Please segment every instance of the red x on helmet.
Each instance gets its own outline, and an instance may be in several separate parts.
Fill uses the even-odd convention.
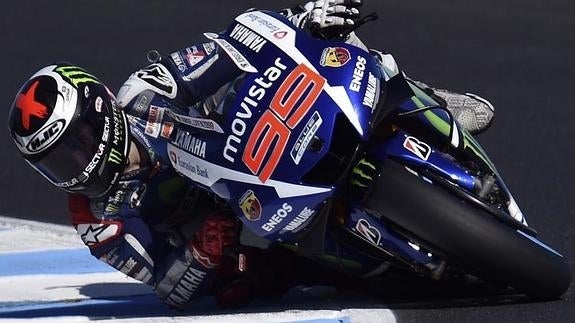
[[[111,93],[97,78],[78,67],[67,64],[58,64],[45,67],[32,76],[21,88],[16,97],[9,114],[9,127],[11,135],[24,158],[34,168],[55,185],[69,192],[79,193],[93,197],[103,195],[113,187],[121,176],[126,159],[129,144],[126,117]]]

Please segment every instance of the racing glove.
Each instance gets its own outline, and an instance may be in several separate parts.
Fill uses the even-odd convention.
[[[315,37],[327,39],[341,39],[350,32],[360,15],[358,7],[362,5],[362,0],[320,0],[313,3],[314,5],[308,18],[308,28]]]
[[[209,268],[219,265],[222,257],[226,248],[236,245],[239,239],[238,228],[235,218],[223,213],[218,212],[207,216],[202,225],[189,244],[191,250],[195,258],[200,261]]]
[[[333,39],[346,40],[347,36],[357,21],[360,17],[360,12],[358,8],[362,5],[362,0],[319,0],[307,3],[301,7],[292,9],[293,16],[290,17],[291,21],[300,28],[309,30],[314,37],[325,39]]]

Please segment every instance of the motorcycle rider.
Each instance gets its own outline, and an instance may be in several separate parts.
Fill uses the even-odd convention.
[[[120,271],[151,286],[165,304],[182,309],[200,295],[216,295],[221,303],[230,305],[247,301],[254,296],[278,294],[297,283],[334,281],[334,274],[322,268],[321,275],[314,275],[311,262],[280,249],[261,250],[241,247],[238,221],[221,202],[200,190],[190,187],[165,158],[167,141],[185,146],[200,158],[205,152],[205,143],[190,136],[174,124],[208,130],[218,129],[226,103],[233,98],[234,86],[243,74],[221,48],[214,41],[183,48],[167,56],[151,57],[152,64],[132,74],[118,92],[117,98],[93,75],[78,67],[64,63],[47,66],[36,73],[22,86],[10,111],[9,124],[12,137],[28,163],[57,187],[69,192],[69,207],[73,224],[92,255]],[[296,26],[307,30],[317,37],[334,38],[358,22],[361,0],[321,0],[281,11]],[[432,89],[414,81],[429,94],[444,102],[458,120],[471,131],[476,132],[488,127],[494,110],[488,102],[476,96],[456,94],[448,91]],[[387,68],[397,69],[389,55],[371,49],[372,54]],[[352,32],[345,41],[368,50]],[[169,102],[170,109],[163,108]]]

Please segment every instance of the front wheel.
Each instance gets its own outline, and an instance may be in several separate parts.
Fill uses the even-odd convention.
[[[456,197],[440,186],[428,183],[395,161],[387,160],[380,175],[373,183],[373,188],[366,198],[365,207],[371,213],[392,222],[431,251],[444,256],[470,272],[489,281],[501,281],[533,298],[541,300],[555,299],[560,298],[570,285],[571,275],[566,258],[531,236],[505,225],[486,212]]]

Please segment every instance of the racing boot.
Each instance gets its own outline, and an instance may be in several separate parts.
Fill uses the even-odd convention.
[[[469,93],[461,94],[447,90],[433,88],[422,82],[413,80],[409,78],[404,74],[408,80],[449,110],[457,122],[472,134],[477,134],[487,129],[491,124],[494,114],[494,107],[489,101],[474,94]],[[373,49],[368,50],[381,64],[384,73],[392,77],[400,72],[395,61],[392,56],[381,51]]]
[[[494,107],[490,102],[483,98],[471,93],[460,94],[443,89],[439,89],[433,88],[420,81],[410,80],[426,93],[443,105],[449,110],[457,122],[472,134],[477,134],[482,132],[487,129],[490,125],[494,116]]]

